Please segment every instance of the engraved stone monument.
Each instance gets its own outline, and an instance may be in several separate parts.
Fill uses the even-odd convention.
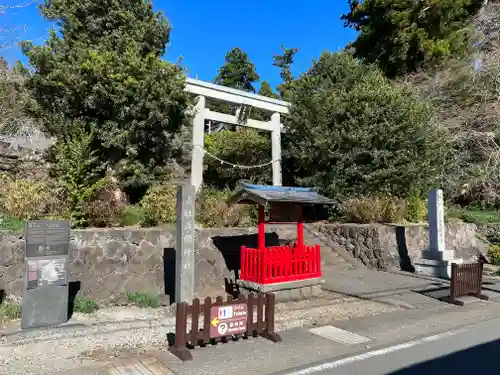
[[[195,223],[195,200],[196,196],[194,186],[186,184],[178,187],[177,195],[176,238],[176,268],[175,291],[175,302],[191,302],[194,297],[194,265]]]
[[[67,260],[69,251],[70,231],[70,221],[56,220],[35,220],[25,222],[25,264],[24,291],[22,301],[22,320],[21,325],[23,329],[47,326],[64,323],[68,320],[68,281]]]
[[[445,240],[445,232],[443,191],[439,189],[429,191],[428,204],[429,242],[428,249],[422,252],[422,259],[415,261],[415,268],[416,272],[424,275],[440,277],[451,277],[451,263],[463,264],[463,260],[455,258],[454,250],[447,250]]]

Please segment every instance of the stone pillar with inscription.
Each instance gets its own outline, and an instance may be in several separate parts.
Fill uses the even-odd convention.
[[[195,260],[194,256],[195,244],[195,203],[196,195],[194,185],[184,184],[178,187],[177,196],[176,235],[176,267],[175,290],[175,302],[187,302],[191,303],[194,297],[194,284]]]
[[[25,264],[24,291],[22,301],[22,320],[21,325],[23,329],[30,328],[35,328],[65,323],[68,319],[68,273],[67,268],[70,237],[70,221],[54,220],[37,220],[25,222]]]
[[[415,269],[417,273],[431,276],[444,277],[451,277],[451,263],[463,264],[463,260],[455,258],[454,250],[446,250],[445,234],[446,230],[444,218],[444,206],[443,191],[439,189],[429,191],[428,202],[429,245],[428,249],[422,252],[422,259],[415,261]]]

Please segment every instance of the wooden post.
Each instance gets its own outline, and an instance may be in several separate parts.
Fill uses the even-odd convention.
[[[188,308],[188,304],[184,302],[179,302],[176,306],[176,317],[175,340],[174,345],[168,348],[168,350],[183,361],[192,360],[192,356],[190,352],[186,346],[187,342],[187,324]]]
[[[265,328],[263,332],[258,332],[261,336],[273,342],[277,343],[282,341],[281,337],[275,332],[275,297],[274,293],[268,293],[265,297]]]

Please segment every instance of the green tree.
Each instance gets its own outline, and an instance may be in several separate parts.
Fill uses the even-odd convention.
[[[264,163],[271,160],[271,152],[269,136],[263,135],[254,129],[248,128],[244,128],[238,131],[225,130],[207,135],[205,139],[205,148],[211,154],[216,156],[221,159],[233,164],[251,166]],[[234,188],[238,181],[243,179],[258,183],[265,183],[269,182],[271,175],[271,165],[260,168],[246,168],[234,167],[227,164],[223,164],[218,160],[207,156],[206,161],[207,168],[204,174],[204,179],[206,184],[216,187],[223,188],[227,187]]]
[[[250,92],[255,92],[254,84],[259,81],[260,78],[255,69],[255,65],[249,60],[248,55],[239,48],[236,47],[226,54],[224,65],[219,69],[217,77],[215,79],[215,83],[224,86]]]
[[[273,65],[280,68],[280,77],[282,78],[282,82],[277,88],[280,93],[280,97],[285,100],[289,100],[289,94],[293,80],[294,79],[291,70],[291,66],[293,62],[294,57],[298,50],[297,48],[286,48],[282,45],[281,47],[283,51],[281,55],[273,55]]]
[[[261,109],[256,108],[252,108],[251,112],[249,113],[249,117],[256,120],[263,121],[270,121],[271,113],[265,111]],[[279,99],[279,95],[273,92],[272,88],[268,82],[264,80],[261,84],[259,89],[258,94],[259,95],[271,98]]]
[[[24,50],[34,71],[26,82],[37,104],[29,109],[35,116],[42,119],[48,132],[57,136],[63,132],[62,127],[77,121],[86,123],[86,131],[93,134],[91,147],[102,163],[107,163],[125,187],[144,187],[165,171],[165,167],[177,151],[173,144],[174,137],[184,120],[188,97],[184,90],[184,77],[179,66],[162,61],[171,28],[163,14],[154,12],[151,3],[145,0],[105,0],[89,1],[67,0],[45,0],[40,10],[47,20],[58,22],[58,32],[52,29],[48,41],[42,46],[34,46],[30,43],[24,43]]]
[[[85,124],[76,122],[70,127],[64,127],[62,135],[60,134],[52,151],[55,160],[54,167],[54,171],[57,178],[57,185],[66,199],[66,216],[71,222],[73,227],[82,227],[86,225],[88,218],[86,214],[85,205],[98,189],[106,184],[109,181],[101,176],[104,166],[100,164],[95,150],[91,149],[94,138],[94,133],[88,133],[85,129]]]
[[[346,26],[353,28],[360,33],[352,45],[356,57],[361,58],[370,63],[377,63],[386,74],[391,77],[408,72],[416,71],[423,67],[436,65],[440,65],[451,57],[463,56],[471,49],[472,30],[468,26],[471,18],[480,8],[483,0],[423,0],[419,1],[411,0],[348,0],[350,11],[342,17]]]
[[[295,177],[296,183],[319,186],[332,197],[379,193],[406,196],[413,189],[425,190],[435,184],[439,184],[448,161],[449,149],[445,131],[434,119],[434,111],[427,103],[409,91],[396,86],[389,82],[377,68],[359,63],[349,53],[336,54],[324,53],[307,73],[294,83],[294,93],[289,116],[285,119],[287,130],[283,137],[285,147],[286,171]]]
[[[260,95],[272,98],[279,98],[279,96],[273,92],[272,88],[269,83],[266,80],[262,81],[262,82],[258,92],[258,95]]]

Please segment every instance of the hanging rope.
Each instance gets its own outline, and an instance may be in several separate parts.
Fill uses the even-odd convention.
[[[262,164],[252,165],[243,165],[231,163],[220,158],[204,149],[202,146],[196,144],[193,146],[198,148],[205,154],[220,162],[221,164],[225,164],[235,168],[247,169],[260,168],[266,167],[273,164],[274,163],[282,161],[280,160],[282,159],[272,160],[270,161]]]

